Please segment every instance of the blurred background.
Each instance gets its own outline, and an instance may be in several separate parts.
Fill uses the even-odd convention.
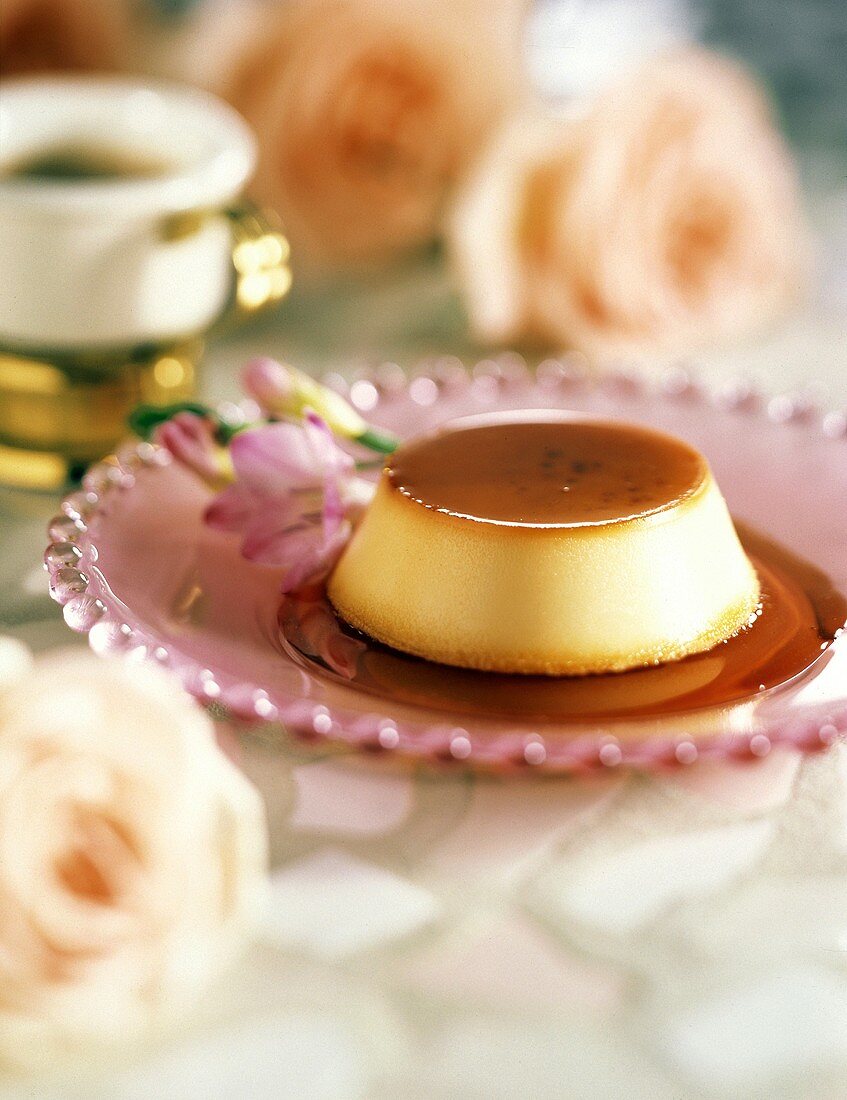
[[[299,5],[279,0],[105,0],[87,4],[70,0],[5,0],[1,39],[5,75],[49,69],[114,69],[197,84],[231,99],[257,130],[264,161],[254,190],[280,213],[292,236],[294,287],[286,302],[216,350],[222,372],[206,371],[206,385],[219,398],[231,366],[256,336],[264,348],[312,368],[359,358],[399,360],[405,366],[418,356],[436,354],[483,355],[489,347],[468,326],[468,303],[434,227],[427,243],[427,216],[384,249],[361,247],[327,278],[323,242],[302,231],[299,217],[301,202],[265,166],[285,152],[287,117],[309,99],[310,65],[319,103],[321,82],[332,73],[329,14],[326,28],[285,30],[285,16]],[[736,346],[712,355],[715,370],[763,371],[775,388],[809,382],[808,358],[830,370],[843,354],[845,199],[847,85],[842,62],[847,36],[843,6],[836,0],[812,0],[799,6],[786,0],[646,0],[513,0],[482,7],[498,14],[505,43],[496,62],[483,61],[465,74],[466,89],[474,89],[487,64],[498,73],[500,104],[493,110],[504,117],[529,95],[555,110],[589,100],[643,60],[693,40],[739,60],[762,82],[797,162],[804,190],[803,202],[815,232],[815,267],[811,290],[786,324],[744,342],[742,359]],[[289,59],[285,37],[295,33],[314,42],[297,63]],[[416,4],[403,0],[382,10],[412,21]],[[361,140],[378,143],[376,130],[364,127]],[[362,102],[342,109],[366,113],[375,105]],[[379,222],[380,193],[373,192],[374,222]],[[331,174],[335,167],[329,160],[311,168]],[[461,39],[462,27],[448,27],[446,37]],[[301,82],[296,96],[284,87],[286,80]],[[479,153],[483,142],[462,138]],[[374,125],[393,125],[387,116]],[[475,8],[468,0],[456,10]]]
[[[804,203],[816,234],[815,278],[809,296],[781,330],[767,332],[751,345],[713,353],[710,364],[716,371],[761,373],[777,388],[815,382],[807,374],[809,354],[831,372],[846,353],[843,318],[847,313],[847,275],[845,271],[847,124],[847,78],[840,60],[847,46],[847,22],[839,0],[813,0],[798,6],[785,0],[655,0],[538,0],[523,7],[529,15],[518,35],[530,83],[547,103],[562,104],[595,94],[638,62],[693,39],[743,62],[763,83],[798,164],[804,190]],[[262,319],[256,327],[283,340],[280,350],[308,366],[357,357],[395,359],[407,366],[415,357],[442,352],[473,357],[488,349],[470,336],[463,297],[441,246],[408,259],[383,278],[381,271],[345,271],[326,288],[295,279],[293,293],[276,316]],[[171,4],[161,1],[144,18],[148,44],[136,63],[144,70],[193,80],[214,88],[227,87],[227,75],[273,4],[194,0]]]

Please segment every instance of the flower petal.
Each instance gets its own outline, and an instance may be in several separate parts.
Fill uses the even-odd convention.
[[[288,493],[293,489],[320,487],[323,479],[323,469],[302,428],[294,424],[278,423],[244,431],[235,436],[230,445],[232,459],[238,479],[250,488],[272,496]]]
[[[242,553],[250,560],[265,564],[287,567],[303,547],[307,547],[314,543],[318,545],[323,541],[319,514],[304,515],[292,501],[282,502],[276,501],[264,512],[254,514],[244,529]]]
[[[341,447],[325,421],[314,410],[306,409],[303,428],[314,457],[326,474],[338,475],[351,472],[355,465],[353,458]]]
[[[352,532],[344,501],[348,484],[353,480],[354,460],[337,442],[324,420],[314,412],[306,411],[304,424],[276,423],[242,432],[231,441],[231,454],[238,481],[234,487],[218,496],[207,509],[206,521],[217,529],[242,532],[242,553],[248,560],[285,569],[283,591],[290,591],[308,581],[320,579],[334,564]]]
[[[363,642],[343,633],[336,618],[323,601],[299,600],[295,598],[288,603],[295,615],[303,637],[312,654],[322,659],[333,671],[347,679],[352,679],[356,672],[359,659],[367,648]]]
[[[160,425],[154,435],[155,441],[168,450],[177,461],[188,467],[203,478],[212,479],[221,475],[217,458],[219,447],[214,436],[214,425],[206,418],[187,411],[182,411]]]
[[[306,583],[321,579],[331,571],[348,541],[351,533],[351,525],[345,521],[328,541],[319,528],[312,528],[320,535],[316,545],[311,544],[305,534],[305,528],[300,539],[290,541],[289,548],[292,553],[292,561],[286,570],[281,591],[288,593],[295,591]]]
[[[294,383],[290,373],[280,362],[268,357],[258,357],[249,361],[242,370],[241,381],[244,391],[263,408],[271,412],[282,414],[293,411],[296,396]]]
[[[217,530],[226,531],[241,531],[257,509],[261,507],[261,498],[242,484],[238,483],[227,488],[215,497],[204,512],[204,519],[207,525]]]
[[[306,410],[304,427],[311,449],[324,469],[323,492],[323,518],[324,538],[329,539],[335,535],[344,516],[345,510],[342,501],[342,486],[349,480],[355,465],[352,457],[338,445],[325,421],[312,410]]]

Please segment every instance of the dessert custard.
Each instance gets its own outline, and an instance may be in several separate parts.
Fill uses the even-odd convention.
[[[710,649],[754,621],[761,597],[758,578],[740,543],[722,495],[703,456],[688,444],[653,430],[619,422],[578,419],[559,413],[525,413],[461,419],[402,447],[388,460],[374,499],[329,581],[328,596],[339,614],[354,627],[391,647],[437,662],[484,671],[571,676],[619,671],[670,662]]]

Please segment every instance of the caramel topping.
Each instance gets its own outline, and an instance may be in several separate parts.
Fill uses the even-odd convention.
[[[460,422],[404,446],[389,461],[386,473],[395,488],[422,506],[458,517],[510,525],[572,527],[623,522],[666,510],[695,494],[707,478],[708,468],[701,454],[683,442],[649,429],[619,422],[557,419],[496,422],[481,420]]]

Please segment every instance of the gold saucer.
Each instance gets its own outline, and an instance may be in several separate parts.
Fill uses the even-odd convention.
[[[203,350],[203,340],[195,338],[171,345],[120,352],[86,352],[57,354],[0,349],[0,484],[17,489],[54,491],[76,480],[88,465],[112,450],[127,433],[126,420],[131,409],[140,403],[165,405],[187,399],[194,394],[197,369]]]

